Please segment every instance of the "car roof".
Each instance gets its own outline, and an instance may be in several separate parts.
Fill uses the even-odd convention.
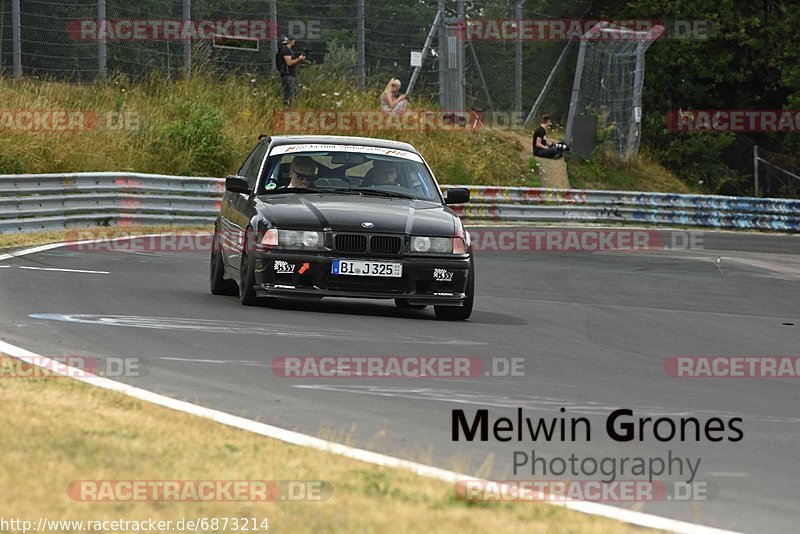
[[[275,136],[271,137],[271,142],[273,146],[292,144],[334,144],[364,146],[376,147],[408,151],[418,155],[419,153],[412,145],[402,142],[376,138],[371,138],[348,136],[329,136],[307,135],[285,136]]]

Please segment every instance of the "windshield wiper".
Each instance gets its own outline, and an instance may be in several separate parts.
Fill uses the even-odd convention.
[[[340,192],[351,192],[361,194],[371,194],[377,196],[382,196],[415,200],[418,200],[415,196],[397,192],[371,188],[342,188],[338,189],[334,189],[331,191]]]

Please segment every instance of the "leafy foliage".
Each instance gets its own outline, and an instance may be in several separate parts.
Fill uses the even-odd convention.
[[[159,152],[162,158],[179,162],[179,173],[189,175],[200,173],[219,175],[224,174],[232,165],[236,156],[234,146],[224,133],[225,119],[219,109],[208,105],[186,101],[179,101],[177,105],[178,119],[164,126],[152,146],[153,150]]]
[[[7,154],[0,149],[0,174],[20,174],[26,172],[26,163],[19,157],[12,154]]]
[[[645,111],[643,140],[662,163],[692,184],[702,183],[707,191],[727,193],[747,190],[752,180],[752,166],[728,155],[728,148],[733,141],[732,136],[709,133],[678,134],[667,131],[661,119],[668,111],[679,109],[758,109],[765,110],[800,108],[800,65],[797,61],[796,31],[800,23],[800,3],[774,0],[613,0],[603,4],[601,15],[619,18],[641,18],[667,20],[706,20],[712,24],[708,39],[686,39],[664,38],[655,43],[647,52],[643,106]],[[747,134],[756,143],[769,149],[800,156],[800,135],[795,133]]]

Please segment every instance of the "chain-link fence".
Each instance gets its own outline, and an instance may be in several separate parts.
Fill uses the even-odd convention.
[[[105,75],[122,74],[136,80],[155,75],[175,77],[201,65],[213,72],[271,75],[279,36],[290,34],[298,38],[296,49],[309,49],[312,62],[373,89],[382,88],[392,76],[401,79],[406,87],[415,69],[411,64],[411,52],[422,52],[429,32],[434,37],[417,74],[414,95],[443,102],[443,93],[462,91],[464,110],[515,112],[525,118],[540,92],[568,40],[519,40],[497,35],[458,40],[463,50],[463,76],[443,86],[440,71],[449,53],[433,23],[443,7],[442,25],[457,27],[463,19],[480,22],[510,20],[519,16],[538,19],[568,16],[579,7],[578,1],[546,2],[549,13],[535,11],[544,3],[495,0],[432,2],[365,0],[308,1],[294,0],[230,0],[223,3],[210,0],[141,0],[134,3],[110,0],[0,0],[0,72],[4,76],[18,75],[51,78],[86,83]],[[545,98],[539,99],[537,115],[544,111],[565,119],[575,56],[574,46],[558,69]],[[18,49],[14,47],[14,6],[18,6]]]
[[[11,51],[12,43],[11,33],[12,29],[11,18],[10,3],[4,0],[0,0],[0,76],[7,76],[11,74],[7,66],[11,66],[12,55]]]
[[[569,121],[567,125],[567,138],[570,137],[573,121],[577,115],[596,117],[598,133],[608,141],[618,155],[628,157],[637,154],[641,138],[642,110],[641,106],[645,67],[645,52],[663,30],[663,26],[657,26],[649,31],[635,31],[601,21],[591,28],[581,40],[574,82]]]
[[[753,196],[765,198],[800,198],[800,159],[771,150],[766,146],[774,147],[775,140],[759,134],[752,136],[740,133],[710,134],[709,143],[725,147],[719,154],[721,168],[715,175],[716,182],[707,184],[710,191],[716,191],[723,195],[744,196]]]
[[[757,159],[758,165],[754,164],[754,176],[758,176],[758,195],[763,197],[786,198],[800,198],[800,159],[783,154],[759,148],[754,151],[754,163]]]

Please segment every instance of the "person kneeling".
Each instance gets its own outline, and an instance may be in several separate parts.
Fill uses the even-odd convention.
[[[552,147],[548,147],[547,142],[547,129],[552,123],[551,118],[546,114],[542,116],[540,126],[534,131],[533,138],[533,154],[538,157],[557,159],[562,157],[561,151]]]

